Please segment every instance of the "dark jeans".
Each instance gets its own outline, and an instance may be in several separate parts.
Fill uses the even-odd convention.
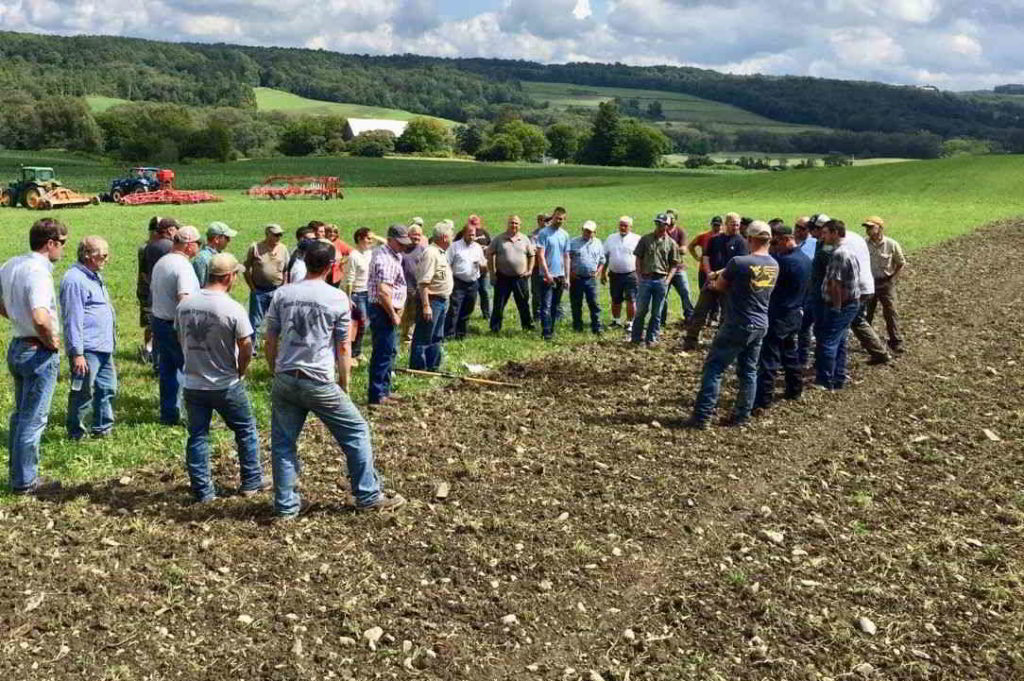
[[[667,294],[667,288],[663,277],[648,278],[640,277],[635,317],[631,332],[631,342],[638,345],[642,340],[649,344],[657,341],[660,330],[660,312]],[[645,322],[649,313],[649,320],[645,331]]]
[[[184,390],[184,401],[188,416],[188,437],[186,445],[186,466],[193,495],[198,502],[212,500],[216,495],[211,476],[209,435],[212,415],[215,410],[235,436],[240,469],[240,491],[259,490],[262,486],[259,428],[253,416],[248,396],[243,383],[240,381],[230,388],[222,390]]]
[[[782,317],[770,319],[768,330],[761,344],[755,406],[763,408],[771,405],[774,399],[774,386],[778,369],[783,368],[785,383],[785,398],[796,399],[802,392],[802,366],[798,358],[798,337],[803,319],[803,313],[801,308]]]
[[[815,325],[816,347],[815,357],[816,363],[816,383],[830,390],[837,390],[844,387],[847,377],[846,369],[847,361],[847,338],[851,323],[857,314],[861,304],[857,301],[851,301],[838,310],[823,302],[819,306]]]
[[[369,316],[372,346],[369,372],[368,403],[377,404],[391,392],[391,374],[396,352],[397,327],[393,322],[389,314],[378,303],[372,303],[369,308]]]
[[[519,314],[521,326],[525,330],[531,330],[533,326],[529,302],[529,277],[520,277],[503,275],[499,272],[496,276],[494,304],[491,311],[490,330],[498,333],[502,328],[504,311],[510,296],[514,299]]]
[[[543,276],[535,273],[530,276],[531,309],[532,318],[535,322],[539,322],[540,318],[540,308],[542,300],[543,282]]]
[[[851,324],[851,330],[862,346],[872,357],[880,358],[888,356],[888,351],[867,318],[867,310],[872,305],[874,294],[861,296],[857,313]]]
[[[488,274],[482,274],[477,282],[478,293],[480,305],[481,315],[484,319],[490,319],[491,315],[491,287]]]
[[[798,361],[802,367],[808,367],[811,354],[812,331],[816,323],[816,316],[821,306],[821,302],[819,297],[814,295],[808,295],[804,303],[802,324],[798,336]]]
[[[455,277],[453,290],[450,298],[444,330],[444,338],[463,339],[467,332],[468,322],[475,306],[478,290],[478,282],[465,282]]]
[[[175,425],[180,422],[181,412],[181,389],[184,360],[182,349],[173,327],[173,322],[153,317],[152,326],[157,349],[159,353],[159,383],[160,421],[166,425]]]
[[[692,314],[687,323],[685,338],[686,345],[694,346],[699,339],[700,332],[707,324],[712,312],[718,308],[721,294],[705,285],[700,291],[697,303]]]
[[[748,419],[754,403],[757,374],[757,367],[762,340],[768,330],[760,327],[751,327],[734,324],[725,324],[718,330],[704,363],[701,383],[693,413],[693,420],[704,423],[710,420],[718,401],[723,375],[732,363],[736,361],[736,371],[739,382],[738,392],[733,408],[732,417],[736,422]]]
[[[684,321],[688,321],[692,316],[694,312],[694,306],[690,298],[689,283],[687,276],[684,272],[677,272],[669,282],[669,290],[674,289],[680,297],[682,305],[682,309]],[[667,319],[670,295],[666,294],[665,301],[661,314],[661,323],[663,327],[666,323]]]
[[[366,329],[369,323],[368,316],[369,297],[367,291],[353,292],[351,297],[352,309],[352,320],[355,326],[355,336],[351,343],[351,357],[360,357],[362,353],[362,347]]]
[[[867,304],[865,312],[866,319],[869,324],[873,324],[876,308],[880,303],[887,331],[889,347],[897,351],[901,349],[903,344],[903,337],[901,332],[895,287],[895,282],[891,279],[875,279],[875,295]]]
[[[571,281],[570,292],[570,301],[572,316],[572,323],[574,331],[584,331],[582,314],[583,303],[585,298],[590,315],[590,323],[591,331],[596,334],[601,332],[600,309],[597,298],[597,279],[593,276],[588,277],[577,277]]]
[[[114,409],[113,404],[117,389],[117,377],[112,353],[101,353],[85,351],[84,355],[88,368],[88,373],[83,377],[81,390],[69,390],[66,424],[68,436],[74,439],[79,439],[85,435],[84,416],[91,406],[92,412],[91,434],[102,435],[107,433],[114,427]]]
[[[417,314],[409,356],[409,369],[437,371],[440,365],[442,356],[442,344],[444,337],[445,314],[448,306],[448,300],[440,297],[430,297],[430,304],[432,319],[428,321],[423,319],[422,315]]]
[[[542,329],[542,335],[546,340],[553,337],[557,311],[561,305],[561,301],[565,286],[565,277],[555,277],[551,284],[542,283],[540,316]]]

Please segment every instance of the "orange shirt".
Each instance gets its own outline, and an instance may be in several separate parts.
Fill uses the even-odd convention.
[[[337,284],[341,281],[344,261],[352,251],[351,247],[339,237],[339,238],[332,241],[336,251],[336,257],[332,269],[330,284]]]

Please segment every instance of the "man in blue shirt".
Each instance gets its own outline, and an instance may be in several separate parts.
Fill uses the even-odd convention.
[[[603,271],[605,260],[604,250],[601,240],[595,237],[596,223],[588,219],[582,226],[582,235],[573,239],[569,245],[570,265],[570,298],[573,329],[578,332],[583,332],[582,308],[584,296],[590,313],[591,331],[595,334],[601,334],[600,309],[597,299],[597,282]]]
[[[741,218],[736,212],[726,213],[723,231],[711,239],[706,253],[702,254],[702,263],[706,266],[708,273],[723,270],[732,258],[748,253],[747,241],[740,232]],[[696,306],[686,326],[686,333],[682,346],[683,351],[692,351],[697,349],[700,332],[707,324],[709,315],[718,305],[721,294],[716,288],[707,284],[701,289]]]
[[[802,392],[802,368],[797,355],[797,338],[802,324],[804,302],[811,275],[811,260],[797,247],[792,228],[781,224],[772,230],[773,244],[771,252],[779,267],[778,279],[770,297],[768,313],[769,322],[768,329],[760,350],[755,408],[767,409],[774,401],[774,383],[779,368],[783,368],[785,381],[785,399],[798,400]]]
[[[68,355],[71,362],[71,389],[69,393],[66,426],[69,439],[79,440],[86,434],[83,419],[91,403],[92,411],[91,436],[103,437],[111,434],[114,424],[113,404],[117,388],[116,370],[114,363],[115,337],[115,311],[101,273],[109,258],[109,245],[99,236],[86,236],[79,243],[76,262],[67,272],[61,282],[59,294],[63,327]]]
[[[569,235],[562,226],[567,218],[565,209],[556,208],[552,215],[550,224],[537,234],[537,255],[543,280],[541,290],[541,298],[540,313],[543,339],[550,341],[553,337],[555,316],[554,311],[559,308],[564,289],[570,286],[567,276],[570,268],[569,245]]]
[[[762,341],[767,331],[769,301],[778,277],[779,265],[769,254],[771,231],[763,221],[755,220],[747,227],[746,236],[751,255],[741,255],[731,259],[723,270],[713,272],[708,285],[723,296],[724,319],[704,362],[702,379],[691,419],[687,423],[688,427],[703,429],[707,427],[718,401],[723,374],[736,361],[739,387],[732,414],[726,425],[741,426],[748,423],[755,396],[758,359]]]

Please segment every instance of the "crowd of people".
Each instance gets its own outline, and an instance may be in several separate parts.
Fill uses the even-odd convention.
[[[675,211],[658,213],[648,234],[637,234],[631,216],[620,217],[616,231],[602,242],[595,221],[584,221],[576,238],[569,235],[565,208],[537,215],[535,229],[525,234],[520,216],[509,216],[503,231],[492,237],[475,214],[457,232],[452,219],[435,223],[427,239],[422,218],[390,225],[383,237],[361,226],[347,245],[334,225],[315,220],[298,228],[293,250],[284,245],[281,225],[265,225],[263,239],[249,244],[241,263],[227,249],[238,233],[221,221],[207,225],[205,244],[198,229],[167,217],[152,217],[147,241],[138,248],[137,294],[143,338],[140,356],[159,376],[159,420],[168,426],[187,425],[186,468],[194,501],[206,504],[219,496],[211,475],[209,433],[214,411],[235,434],[240,468],[239,495],[252,496],[272,488],[263,481],[260,440],[244,379],[255,353],[262,348],[271,373],[271,447],[274,511],[283,520],[300,514],[298,438],[310,411],[324,423],[343,451],[357,509],[395,509],[406,502],[401,495],[381,490],[367,423],[348,395],[351,367],[364,361],[364,339],[369,329],[368,408],[402,400],[391,384],[400,345],[409,343],[409,369],[436,373],[442,364],[444,343],[465,338],[478,301],[491,333],[500,333],[509,298],[514,299],[521,328],[551,340],[565,315],[562,299],[568,291],[572,330],[599,334],[621,328],[630,346],[658,344],[674,290],[680,299],[686,353],[697,349],[702,329],[717,323],[689,427],[707,428],[715,408],[724,372],[735,362],[740,386],[728,425],[741,425],[774,402],[777,373],[783,371],[785,399],[799,399],[808,370],[820,389],[841,390],[846,383],[846,336],[851,329],[877,365],[904,351],[894,290],[906,261],[899,243],[884,234],[884,220],[871,216],[862,222],[867,239],[824,214],[798,218],[790,228],[780,218],[767,223],[730,213],[711,219],[709,229],[689,241]],[[116,424],[115,309],[102,274],[111,252],[102,236],[84,236],[56,294],[52,272],[69,238],[66,225],[47,217],[29,228],[29,253],[9,259],[0,269],[0,314],[11,319],[13,334],[7,357],[15,392],[9,432],[9,482],[15,495],[37,495],[60,487],[38,475],[39,450],[58,376],[62,348],[72,364],[66,428],[68,438],[110,437]],[[692,301],[685,254],[697,261],[699,293]],[[599,303],[599,286],[609,286],[612,319],[606,326]],[[241,275],[249,289],[248,310],[230,296]],[[881,303],[889,344],[882,342],[871,323]]]

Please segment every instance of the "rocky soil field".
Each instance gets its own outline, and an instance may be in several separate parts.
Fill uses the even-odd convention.
[[[411,499],[396,515],[352,513],[342,481],[341,455],[316,427],[303,442],[304,494],[316,505],[295,523],[271,523],[269,499],[230,498],[206,507],[189,506],[184,471],[177,462],[71,488],[61,499],[0,505],[0,672],[5,679],[587,679],[1024,679],[1024,269],[1011,264],[1024,246],[1024,223],[1002,223],[915,255],[901,288],[910,352],[893,365],[869,368],[855,352],[852,385],[837,394],[809,390],[802,401],[775,408],[749,429],[682,430],[695,395],[701,357],[678,355],[673,338],[652,350],[628,350],[617,338],[499,373],[517,388],[446,387],[372,416],[379,465],[388,485]],[[217,452],[218,479],[233,484],[237,469],[232,451]],[[440,482],[451,489],[446,499],[435,498]]]

